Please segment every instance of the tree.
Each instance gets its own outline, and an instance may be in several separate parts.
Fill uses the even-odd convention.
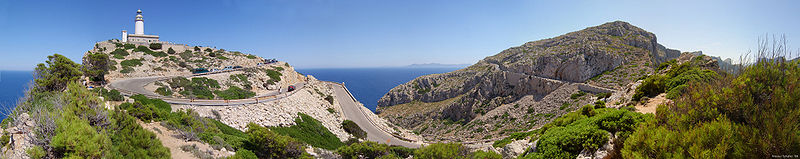
[[[80,65],[76,63],[64,56],[59,54],[55,54],[48,57],[48,62],[38,64],[34,71],[35,85],[35,89],[40,92],[47,91],[61,91],[65,89],[68,83],[79,80],[82,74],[80,69]]]
[[[111,63],[108,54],[100,53],[90,53],[82,59],[84,65],[83,69],[84,75],[88,77],[93,81],[98,82],[105,81],[104,75],[108,73]]]

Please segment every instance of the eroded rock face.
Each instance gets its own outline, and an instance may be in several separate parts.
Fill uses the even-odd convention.
[[[668,49],[658,43],[655,35],[642,29],[624,22],[616,21],[555,37],[526,43],[520,46],[509,48],[493,56],[488,57],[467,68],[447,73],[422,76],[392,89],[378,101],[378,112],[391,114],[396,118],[388,119],[399,125],[412,129],[429,120],[442,120],[468,122],[485,113],[505,104],[513,103],[527,96],[533,96],[537,101],[567,83],[584,83],[601,74],[621,69],[638,74],[621,79],[602,80],[599,85],[612,88],[623,87],[636,78],[654,70],[650,67],[680,56],[680,51]],[[398,109],[386,109],[397,105],[411,108],[415,105],[425,105],[426,109],[417,110],[413,109],[399,110],[406,112],[398,113]]]

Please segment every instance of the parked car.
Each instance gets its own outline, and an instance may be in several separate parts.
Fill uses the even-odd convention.
[[[294,89],[296,88],[292,85],[290,85],[289,87],[288,85],[287,92],[289,92],[296,90]]]
[[[209,70],[205,68],[194,68],[192,71],[192,73],[196,74],[200,73],[204,73],[209,72]]]
[[[231,67],[234,69],[244,68],[241,66],[233,66],[235,67]]]
[[[227,66],[221,70],[224,70],[222,71],[227,70],[232,70],[233,68],[233,66]]]

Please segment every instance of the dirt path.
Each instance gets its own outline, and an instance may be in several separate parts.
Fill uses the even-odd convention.
[[[145,123],[138,121],[141,126],[150,131],[156,133],[157,137],[162,143],[163,146],[169,148],[171,153],[171,158],[182,158],[180,159],[189,158],[198,158],[192,152],[188,152],[181,150],[180,146],[187,145],[196,145],[200,151],[205,152],[210,150],[215,158],[225,157],[228,156],[233,155],[234,152],[229,151],[215,150],[209,145],[207,144],[195,141],[186,141],[172,136],[175,134],[177,134],[177,132],[170,130],[162,126],[159,122]]]
[[[658,105],[663,104],[669,101],[665,96],[667,94],[663,93],[655,97],[650,99],[643,105],[641,104],[637,104],[635,107],[637,112],[644,113],[648,113],[655,114]]]

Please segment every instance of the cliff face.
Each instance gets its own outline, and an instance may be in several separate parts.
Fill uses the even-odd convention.
[[[507,49],[493,56],[490,56],[467,68],[447,73],[422,76],[394,88],[379,100],[378,105],[382,116],[395,123],[410,129],[420,129],[436,124],[436,120],[459,121],[463,124],[475,123],[475,119],[481,119],[490,114],[499,113],[507,116],[516,114],[523,116],[554,105],[541,104],[541,100],[560,88],[577,83],[585,83],[604,88],[615,89],[622,89],[628,84],[652,71],[657,64],[680,56],[680,51],[667,49],[658,43],[655,35],[642,29],[624,22],[616,21],[551,38],[526,43],[520,46]],[[511,112],[493,112],[496,108],[511,105],[521,111],[505,110]],[[427,133],[446,136],[447,133],[422,130],[423,135]],[[458,134],[458,131],[473,131],[475,127],[470,125],[472,130],[459,129],[452,135],[471,135],[469,134]],[[575,100],[568,103],[575,105],[588,101]],[[527,125],[509,127],[517,129],[533,126]],[[527,96],[532,101],[519,101]],[[543,113],[558,114],[563,110]],[[415,109],[423,104],[425,109]],[[556,103],[555,107],[560,107],[562,103]]]

